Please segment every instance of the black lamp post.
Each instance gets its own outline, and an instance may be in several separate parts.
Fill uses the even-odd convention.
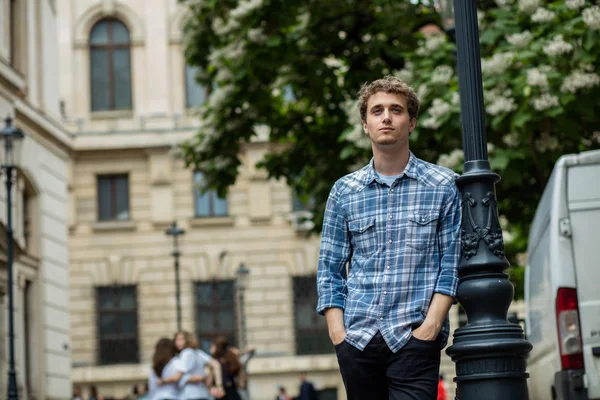
[[[20,130],[13,127],[11,118],[7,117],[5,121],[5,128],[0,132],[0,136],[4,144],[4,159],[2,163],[2,169],[5,173],[7,214],[6,225],[6,241],[7,245],[6,258],[6,264],[8,276],[8,289],[9,339],[9,359],[8,382],[8,391],[7,396],[8,400],[18,400],[18,392],[15,367],[14,320],[13,277],[13,248],[12,211],[12,181],[13,171],[17,168],[21,154],[20,149],[24,135]]]
[[[246,347],[246,334],[244,304],[244,293],[247,287],[247,283],[250,271],[245,265],[244,263],[241,263],[236,271],[237,281],[237,286],[239,303],[240,323],[240,348],[243,349]]]
[[[167,231],[166,229],[166,234],[173,237],[173,248],[172,255],[174,258],[175,282],[176,290],[176,301],[177,323],[177,330],[180,331],[182,330],[181,321],[181,310],[180,287],[179,258],[181,254],[179,248],[178,237],[186,232],[184,230],[178,227],[176,221],[174,221],[171,226]]]
[[[454,0],[454,12],[444,12],[446,25],[453,25],[452,14],[456,20],[455,28],[465,163],[463,174],[458,180],[463,202],[461,257],[459,272],[460,281],[457,296],[467,315],[468,323],[455,331],[453,345],[447,349],[447,353],[456,364],[457,400],[528,400],[526,364],[526,358],[532,347],[524,338],[522,326],[507,322],[507,312],[514,295],[514,288],[504,272],[510,265],[505,257],[502,233],[498,217],[498,205],[495,195],[495,185],[501,177],[490,170],[487,151],[476,0]],[[442,1],[442,6],[451,7],[449,1]],[[448,32],[451,26],[445,26]]]

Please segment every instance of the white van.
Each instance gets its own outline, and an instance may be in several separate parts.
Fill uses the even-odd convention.
[[[563,156],[557,162],[538,206],[530,232],[528,246],[528,261],[525,278],[526,323],[527,338],[533,345],[528,361],[530,400],[545,400],[600,399],[600,151],[590,151],[585,153]]]

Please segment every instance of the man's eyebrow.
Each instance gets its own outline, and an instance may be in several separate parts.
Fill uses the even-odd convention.
[[[402,109],[406,109],[405,108],[402,104],[397,103],[393,103],[389,105],[391,106],[389,107],[398,107]],[[375,110],[373,109],[379,108],[383,106],[383,104],[376,104],[369,109],[371,110]]]

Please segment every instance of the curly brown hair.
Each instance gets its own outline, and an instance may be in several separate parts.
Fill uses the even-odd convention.
[[[162,372],[164,368],[167,364],[176,354],[176,348],[174,343],[171,339],[167,338],[160,338],[156,344],[154,353],[152,361],[152,367],[157,377],[161,377]]]
[[[360,111],[361,120],[366,122],[367,114],[367,107],[368,99],[374,94],[378,92],[393,93],[406,96],[408,112],[411,119],[417,118],[419,110],[420,102],[416,94],[412,88],[400,79],[393,76],[389,75],[369,83],[368,82],[363,85],[358,93],[358,107]]]

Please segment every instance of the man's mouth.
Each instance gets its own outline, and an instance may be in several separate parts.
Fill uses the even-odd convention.
[[[390,127],[384,127],[379,129],[381,130],[379,131],[391,131],[394,129]]]

